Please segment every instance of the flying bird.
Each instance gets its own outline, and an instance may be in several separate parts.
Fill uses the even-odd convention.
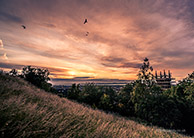
[[[24,25],[20,25],[24,28],[22,29],[26,29],[26,26]]]
[[[89,34],[89,32],[86,32],[86,36],[90,35]]]
[[[84,24],[88,23],[87,19],[85,19]]]

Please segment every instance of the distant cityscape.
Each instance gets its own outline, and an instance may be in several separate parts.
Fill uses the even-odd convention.
[[[123,87],[124,86],[129,83],[133,82],[135,80],[127,80],[109,79],[89,79],[86,77],[76,77],[78,78],[70,79],[53,79],[52,82],[54,84],[53,86],[57,91],[57,92],[61,93],[66,94],[69,89],[71,88],[72,84],[80,84],[80,89],[82,89],[82,86],[87,83],[93,83],[99,86],[110,87],[112,87],[116,92],[120,91]],[[172,78],[172,75],[169,69],[168,74],[164,71],[162,72],[160,71],[159,75],[156,70],[155,73],[155,80],[158,85],[163,89],[167,89],[171,87],[172,86],[174,86],[178,83],[175,80],[175,78]]]
[[[97,85],[106,85],[111,86],[118,85],[122,85],[122,86],[134,81],[135,80],[127,80],[111,79],[96,79],[88,77],[74,77],[76,78],[68,79],[52,79],[51,82],[53,85],[60,85],[71,86],[71,85],[76,83],[77,84],[84,85],[86,83],[95,83]]]
[[[110,87],[115,91],[117,92],[120,91],[123,87],[124,86],[127,84],[111,84],[113,85],[109,84],[104,84],[100,83],[95,85],[106,87]],[[61,93],[65,95],[66,95],[68,90],[72,87],[71,86],[61,85],[56,85],[52,86],[58,91],[56,92]],[[85,84],[80,84],[80,89],[81,91],[83,87],[81,87]]]
[[[65,79],[67,80],[57,80],[57,81],[55,80],[53,87],[60,93],[67,93],[68,89],[70,89],[73,83],[74,84],[80,84],[80,89],[82,89],[82,86],[86,84],[87,83],[94,83],[95,85],[107,87],[111,87],[114,89],[112,90],[118,91],[124,86],[129,83],[133,82],[133,80],[119,80],[109,79],[111,80],[107,79],[100,79],[96,80],[98,79],[91,81],[93,80],[84,80],[76,79],[78,80],[73,79],[75,80],[69,79]]]

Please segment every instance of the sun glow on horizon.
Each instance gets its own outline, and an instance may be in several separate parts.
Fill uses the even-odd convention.
[[[139,67],[142,63],[144,58],[147,56],[152,67],[157,70],[171,70],[173,77],[179,79],[184,78],[187,74],[192,72],[194,67],[194,51],[193,47],[194,43],[193,38],[194,33],[193,28],[193,11],[190,10],[192,4],[188,1],[179,1],[174,2],[149,0],[144,2],[136,1],[115,1],[109,0],[100,2],[97,0],[83,2],[79,0],[71,1],[50,0],[46,2],[33,1],[35,2],[23,0],[16,2],[3,1],[0,5],[0,68],[10,69],[15,67],[20,70],[22,66],[29,65],[48,68],[50,70],[52,78],[64,78],[85,77],[111,79],[125,79],[127,80],[136,79]],[[22,23],[26,26],[26,30],[21,27]],[[88,22],[84,24],[85,17]]]

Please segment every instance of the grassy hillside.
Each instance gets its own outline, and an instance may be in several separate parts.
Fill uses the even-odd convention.
[[[93,138],[91,137],[102,138],[107,137],[113,138],[142,137],[162,137],[166,138],[171,137],[187,137],[174,132],[165,131],[155,127],[149,127],[142,125],[130,120],[110,114],[107,114],[103,112],[98,110],[94,110],[77,103],[71,101],[43,91],[35,87],[20,79],[9,76],[4,75],[0,75],[0,137],[64,137],[66,138],[71,137],[75,137],[79,138],[84,137]]]

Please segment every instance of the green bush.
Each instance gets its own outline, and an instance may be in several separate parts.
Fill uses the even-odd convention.
[[[150,66],[147,58],[146,57],[138,75],[139,79],[133,83],[128,84],[124,86],[121,90],[116,92],[110,87],[104,87],[98,86],[92,83],[85,84],[81,89],[79,85],[74,84],[68,93],[68,98],[74,99],[80,102],[88,104],[93,107],[102,109],[106,111],[116,112],[122,115],[127,116],[133,116],[141,119],[146,121],[151,124],[156,125],[167,128],[180,129],[185,129],[187,133],[192,134],[194,131],[193,127],[191,127],[194,123],[194,118],[193,120],[194,112],[194,73],[188,77],[184,79],[181,83],[176,86],[174,86],[169,89],[164,91],[158,86],[154,83],[152,72],[153,68]]]
[[[144,99],[138,101],[138,103],[136,103],[136,109],[135,107],[136,115],[139,117],[152,123],[152,124],[168,128],[176,128],[181,122],[180,123],[182,116],[181,112],[178,108],[174,99],[168,97],[163,95],[160,95],[156,96],[148,96]]]
[[[79,96],[80,91],[81,92],[79,83],[78,85],[74,84],[73,84],[71,88],[70,87],[70,91],[69,89],[67,93],[67,98],[71,99],[78,100]]]
[[[79,98],[78,100],[82,102],[86,103],[93,106],[93,107],[97,107],[99,105],[100,99],[102,95],[103,91],[102,88],[101,88],[93,83],[86,83],[83,87],[81,92],[79,94]]]
[[[133,90],[134,85],[135,84],[131,83],[126,85],[120,90],[122,91],[119,91],[115,97],[116,101],[117,101],[116,112],[118,112],[122,115],[129,116],[133,116],[134,114],[134,106],[131,100],[131,94]]]
[[[50,78],[48,77],[49,75],[49,71],[47,69],[33,68],[31,66],[27,66],[23,68],[21,76],[22,77],[29,82],[40,88],[46,87],[45,86],[45,85]]]

